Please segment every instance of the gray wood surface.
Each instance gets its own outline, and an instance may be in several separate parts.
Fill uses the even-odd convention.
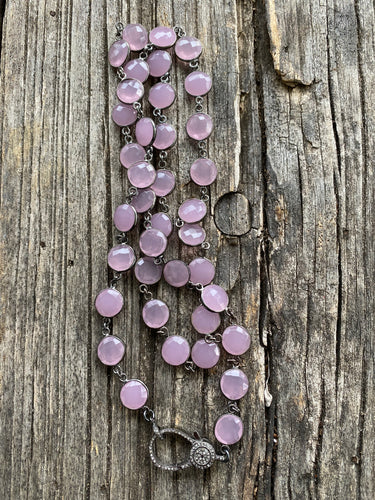
[[[253,499],[374,499],[374,444],[374,221],[375,7],[369,0],[253,0],[169,1],[9,0],[0,4],[3,21],[1,52],[1,228],[0,239],[1,311],[1,362],[0,497],[4,499]],[[246,430],[228,465],[218,464],[204,474],[193,470],[172,474],[155,469],[146,452],[152,429],[139,414],[124,409],[119,401],[119,381],[96,360],[101,325],[93,306],[95,295],[111,278],[105,260],[115,234],[111,219],[114,208],[124,199],[127,180],[118,158],[122,135],[109,118],[117,79],[107,63],[107,50],[113,39],[115,22],[141,22],[149,29],[158,24],[181,25],[204,43],[203,69],[215,77],[207,108],[216,123],[208,151],[219,167],[219,178],[211,190],[210,216],[205,223],[212,246],[206,255],[217,262],[217,282],[229,291],[233,307],[252,335],[252,347],[244,361],[251,388],[240,404]],[[223,412],[224,400],[218,388],[218,377],[226,365],[222,362],[207,375],[168,367],[160,358],[161,339],[153,337],[140,320],[141,301],[135,280],[130,274],[120,286],[126,301],[125,312],[114,320],[114,333],[126,339],[126,372],[147,382],[160,426],[176,426],[211,437],[215,419]],[[168,159],[178,177],[177,188],[170,197],[171,209],[196,190],[189,183],[189,166],[197,153],[183,135]],[[176,292],[162,283],[156,291],[172,308],[170,330],[194,339],[188,321],[193,301],[190,290]],[[167,114],[182,132],[194,105],[183,94],[184,69],[180,66],[171,74],[179,98]],[[181,247],[173,236],[167,255],[189,259],[198,251]],[[172,442],[171,459],[177,450]]]

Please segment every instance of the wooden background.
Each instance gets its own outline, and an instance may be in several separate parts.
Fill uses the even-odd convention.
[[[4,0],[0,2],[3,19],[1,54],[1,269],[1,452],[0,497],[5,500],[74,499],[375,499],[374,468],[374,256],[375,212],[374,195],[375,115],[374,2],[367,0],[210,0],[109,1],[105,0]],[[96,346],[101,337],[100,320],[93,307],[95,295],[110,279],[105,257],[113,242],[112,210],[124,199],[127,181],[118,159],[122,136],[110,118],[117,78],[107,64],[107,50],[114,37],[114,24],[118,21],[143,23],[149,29],[159,24],[184,26],[187,32],[200,38],[205,48],[201,67],[215,78],[207,106],[217,125],[209,144],[210,157],[218,163],[219,179],[211,190],[208,256],[218,262],[217,282],[230,291],[232,305],[252,334],[252,347],[245,360],[251,388],[240,404],[246,430],[240,445],[234,446],[230,466],[218,463],[209,471],[162,472],[152,465],[146,452],[151,429],[140,414],[125,410],[119,402],[119,381],[97,361]],[[210,438],[215,420],[223,410],[224,400],[218,388],[218,378],[225,366],[224,361],[208,375],[170,368],[160,360],[161,339],[153,337],[138,318],[142,304],[132,275],[120,285],[126,300],[125,312],[114,321],[114,332],[127,340],[126,372],[147,382],[159,425],[199,431]],[[178,177],[178,186],[169,200],[173,212],[180,201],[196,191],[189,183],[189,167],[197,153],[182,132],[181,142],[168,158]],[[193,299],[190,291],[176,292],[161,284],[156,292],[175,310],[169,329],[193,339],[188,322]],[[184,69],[180,66],[171,75],[180,97],[167,116],[182,130],[194,104],[183,96]],[[198,251],[184,248],[173,237],[168,254],[189,259]],[[265,405],[265,385],[269,376],[270,407]]]

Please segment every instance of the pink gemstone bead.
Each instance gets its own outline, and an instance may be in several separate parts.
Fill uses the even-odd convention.
[[[165,250],[167,246],[167,239],[163,232],[157,229],[152,228],[144,231],[141,235],[139,241],[139,245],[141,250],[144,254],[148,256],[155,257],[162,255]]]
[[[217,285],[207,285],[203,290],[201,295],[203,304],[209,309],[215,312],[219,312],[223,311],[227,308],[229,301],[228,295],[222,287]]]
[[[151,187],[155,193],[159,197],[168,195],[175,187],[175,177],[173,173],[169,170],[164,169],[160,169],[156,171],[156,177],[154,182]]]
[[[203,219],[206,214],[207,210],[206,204],[202,200],[195,198],[189,199],[182,203],[178,211],[179,217],[185,222],[189,223],[193,223],[198,222]]]
[[[166,263],[163,270],[163,273],[165,281],[172,286],[177,287],[181,287],[185,285],[189,280],[190,275],[188,266],[184,262],[180,260],[173,260]]]
[[[206,234],[204,229],[198,224],[184,224],[179,230],[178,234],[181,240],[187,245],[192,246],[196,246],[201,244],[205,240]]]
[[[205,158],[200,158],[193,163],[190,170],[190,174],[191,178],[197,185],[202,186],[207,186],[213,183],[217,176],[217,170],[216,166],[212,160]]]
[[[145,324],[151,328],[156,329],[160,328],[166,324],[169,318],[169,309],[166,304],[162,300],[154,299],[147,302],[144,306],[142,312],[142,316]]]
[[[141,161],[136,163],[129,167],[127,174],[130,183],[134,186],[138,188],[146,188],[152,185],[155,179],[156,175],[155,169],[149,162],[145,161]]]
[[[149,210],[154,206],[156,199],[156,195],[152,189],[147,188],[142,190],[138,190],[138,194],[132,198],[131,204],[135,209],[137,213],[143,213]]]
[[[109,63],[114,67],[120,67],[125,62],[129,55],[130,51],[128,43],[124,40],[116,40],[111,46],[109,50]]]
[[[156,133],[156,128],[153,120],[147,117],[142,118],[137,122],[135,130],[135,136],[138,143],[142,146],[149,146],[154,140]]]
[[[189,357],[190,353],[190,347],[186,339],[180,336],[175,335],[167,338],[163,344],[162,349],[162,356],[165,361],[169,364],[173,366],[177,366],[181,365],[186,362]]]
[[[249,386],[248,378],[243,371],[237,368],[231,368],[233,369],[226,370],[223,374],[220,381],[220,386],[223,393],[227,398],[234,401],[240,399],[247,393]]]
[[[112,110],[112,118],[115,123],[119,126],[129,126],[133,124],[137,119],[137,113],[135,109],[131,105],[127,105],[122,103],[118,103]]]
[[[147,60],[149,67],[150,75],[154,77],[160,77],[167,73],[170,69],[172,62],[171,56],[167,51],[161,50],[154,50],[149,56]]]
[[[132,51],[140,51],[145,47],[148,42],[148,34],[146,29],[140,24],[128,24],[124,29],[122,35],[123,39],[127,41]]]
[[[149,93],[148,99],[151,105],[155,108],[163,109],[167,108],[172,105],[175,99],[175,92],[173,88],[170,84],[161,82],[154,85],[150,88]]]
[[[126,104],[132,104],[142,98],[144,94],[144,89],[143,84],[139,81],[135,79],[131,78],[126,78],[119,83],[117,89],[117,95],[119,100]]]
[[[191,356],[193,361],[198,367],[206,369],[211,368],[216,365],[219,360],[220,356],[220,350],[216,343],[208,343],[203,339],[197,341],[194,345],[191,352]]]
[[[168,123],[163,123],[156,126],[156,137],[153,145],[156,149],[160,150],[164,150],[169,148],[175,144],[177,136],[176,131],[173,126]]]
[[[157,283],[160,279],[162,274],[162,265],[158,265],[154,263],[154,258],[145,256],[136,261],[135,268],[134,270],[136,278],[140,283],[149,284],[153,284]]]
[[[137,218],[137,214],[135,208],[128,204],[124,204],[117,207],[114,213],[113,221],[117,229],[122,232],[126,232],[130,230],[136,224]]]
[[[136,143],[129,143],[124,146],[121,150],[120,155],[120,162],[125,168],[129,168],[133,164],[140,161],[143,161],[146,153],[145,149],[140,145]]]
[[[128,78],[133,78],[139,80],[142,84],[146,81],[149,75],[149,67],[146,61],[142,59],[138,58],[132,60],[128,62],[124,65],[124,70]]]
[[[176,41],[177,36],[173,29],[168,27],[159,26],[151,30],[149,34],[149,41],[157,47],[162,48],[167,48],[172,46]]]
[[[112,288],[106,288],[99,292],[96,298],[95,302],[95,306],[99,314],[105,317],[113,317],[117,315],[121,310],[123,306],[123,297],[121,293],[117,290]]]
[[[184,61],[190,61],[199,57],[202,51],[202,44],[197,38],[189,36],[182,36],[177,42],[175,48],[175,52],[178,58]]]
[[[209,284],[213,279],[215,275],[215,267],[209,259],[199,257],[190,262],[189,266],[190,272],[190,279],[193,284],[197,284],[199,283],[205,286]]]
[[[122,403],[126,408],[135,410],[143,407],[148,399],[148,390],[146,386],[140,380],[132,379],[125,383],[120,392],[120,398]]]
[[[239,416],[232,414],[223,414],[217,421],[215,427],[215,435],[217,440],[221,443],[227,445],[231,445],[239,441],[243,434],[243,424],[241,419]]]
[[[203,305],[199,305],[193,312],[191,316],[191,320],[192,324],[196,331],[202,334],[210,334],[216,331],[220,324],[221,320],[219,314],[208,310]]]
[[[242,355],[249,349],[251,340],[248,331],[244,328],[240,326],[236,325],[231,325],[224,330],[222,337],[222,343],[223,347],[229,354],[236,355]]]
[[[123,342],[118,338],[116,336],[108,335],[99,343],[97,350],[98,357],[102,363],[109,366],[113,366],[119,363],[123,357],[125,350]]]
[[[212,86],[212,81],[211,77],[207,74],[203,72],[199,71],[194,71],[187,76],[184,83],[186,92],[193,96],[203,96],[207,94],[210,90]]]
[[[116,246],[111,249],[108,255],[108,265],[114,270],[120,272],[125,271],[131,268],[134,264],[136,259],[134,251],[131,246],[125,244],[121,244]]]
[[[199,140],[203,140],[209,137],[213,129],[213,124],[212,120],[210,116],[204,113],[196,113],[189,118],[186,125],[186,129],[188,134],[192,139]]]
[[[164,234],[167,238],[171,233],[173,228],[172,223],[170,219],[166,214],[162,212],[158,212],[158,213],[153,214],[151,218],[151,226],[155,229],[157,229],[164,233]]]

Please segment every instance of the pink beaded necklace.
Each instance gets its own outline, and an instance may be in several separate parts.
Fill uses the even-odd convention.
[[[120,153],[120,162],[126,169],[130,187],[125,202],[116,208],[113,219],[118,232],[118,244],[111,249],[108,255],[108,265],[114,271],[109,287],[100,291],[95,300],[95,307],[103,319],[103,338],[98,346],[98,357],[104,365],[111,366],[122,383],[119,399],[126,408],[142,411],[144,418],[153,424],[153,434],[149,447],[150,456],[156,467],[174,471],[193,466],[202,469],[210,467],[216,459],[225,463],[230,458],[229,447],[242,439],[243,427],[237,402],[248,391],[248,379],[240,367],[240,356],[250,348],[250,337],[245,328],[236,324],[234,315],[228,307],[228,295],[222,287],[212,283],[215,275],[215,266],[206,257],[196,257],[188,265],[180,260],[165,261],[164,255],[174,224],[178,229],[178,236],[185,245],[205,249],[209,248],[202,222],[207,212],[208,188],[216,179],[217,169],[213,161],[207,158],[207,140],[213,129],[212,117],[203,112],[203,97],[210,91],[212,84],[210,76],[198,69],[202,46],[198,39],[186,35],[182,27],[156,27],[149,32],[140,24],[118,25],[116,40],[109,49],[109,63],[116,69],[120,81],[117,88],[118,104],[113,108],[112,118],[121,128],[125,141]],[[174,428],[160,428],[156,423],[154,411],[148,406],[149,392],[145,383],[135,378],[128,379],[120,364],[125,352],[125,343],[111,332],[112,320],[123,308],[123,297],[116,287],[119,279],[132,268],[140,284],[139,289],[145,300],[142,315],[144,323],[150,328],[166,336],[161,352],[162,358],[171,366],[184,365],[187,370],[210,369],[218,363],[221,352],[220,345],[230,358],[231,367],[222,374],[220,381],[221,392],[228,400],[228,409],[216,421],[214,434],[221,446],[218,452],[210,441]],[[187,120],[186,133],[198,146],[199,156],[190,167],[190,178],[199,189],[199,198],[191,198],[181,204],[173,224],[168,214],[169,210],[166,198],[175,187],[175,174],[167,168],[167,153],[177,140],[177,132],[164,113],[175,101],[175,91],[170,83],[171,53],[172,47],[180,63],[192,71],[186,76],[184,85],[187,94],[195,99],[195,112]],[[170,313],[167,303],[154,297],[149,287],[158,283],[162,276],[169,285],[177,288],[185,286],[200,293],[201,304],[193,310],[191,317],[192,327],[202,336],[191,348],[187,339],[180,335],[170,335],[167,325]],[[174,434],[185,438],[190,445],[190,452],[185,460],[176,464],[166,464],[157,455],[155,442],[165,434]],[[136,226],[139,214],[143,216],[143,229],[139,239],[139,249],[142,254],[137,260],[135,252],[127,242],[127,232]],[[143,115],[142,99],[149,76],[152,82],[148,92],[148,100],[153,109],[153,118]],[[221,333],[222,314],[228,323]],[[151,163],[158,153],[158,169]],[[160,211],[152,212],[156,203]],[[131,128],[134,124],[135,143]]]

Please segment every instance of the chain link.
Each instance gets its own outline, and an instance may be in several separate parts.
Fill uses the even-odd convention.
[[[103,336],[106,336],[110,334],[111,332],[111,318],[105,317],[103,319],[102,332]]]
[[[118,40],[122,39],[122,33],[124,29],[124,26],[122,22],[119,22],[115,24],[116,34],[116,40]]]
[[[168,154],[167,151],[163,150],[161,151],[160,151],[159,155],[158,168],[165,168],[167,164],[166,159]]]
[[[160,123],[164,123],[168,120],[167,119],[166,115],[163,114],[161,109],[157,108],[156,107],[153,111],[153,115],[158,118],[158,122]]]
[[[204,140],[202,140],[198,142],[198,146],[199,152],[200,157],[205,158],[206,158],[208,154],[207,149],[207,142]]]
[[[142,104],[139,102],[135,102],[133,103],[133,107],[137,112],[137,118],[138,120],[142,118],[143,116]]]
[[[229,401],[228,404],[228,409],[229,413],[235,414],[239,415],[240,413],[240,409],[237,404],[237,403],[233,401]]]
[[[195,372],[196,366],[193,362],[194,361],[189,360],[184,363],[185,370],[186,369],[188,371]]]
[[[186,33],[183,27],[179,26],[174,26],[173,29],[175,32],[178,38],[179,38],[186,35]]]
[[[113,373],[118,376],[120,381],[124,383],[126,383],[128,380],[127,376],[125,372],[123,372],[122,368],[118,363],[113,369]]]
[[[168,72],[166,73],[162,76],[160,77],[160,81],[163,83],[170,83],[171,79],[170,81],[170,73]]]
[[[144,295],[146,301],[152,300],[153,299],[153,295],[151,291],[148,288],[146,284],[141,284],[139,287],[140,292]]]
[[[133,198],[138,194],[138,190],[136,187],[132,186],[128,188],[128,195],[125,200],[127,204],[130,204]]]
[[[154,423],[155,421],[155,414],[153,410],[146,406],[145,405],[142,409],[143,411],[143,415],[144,419],[148,422]]]
[[[205,202],[208,202],[209,200],[208,188],[206,187],[201,187],[200,190],[200,199]]]
[[[198,69],[199,65],[199,59],[195,59],[193,60],[189,63],[189,67],[193,69]]]
[[[197,96],[195,99],[195,103],[196,103],[195,107],[195,111],[198,113],[203,111],[203,97],[201,96]]]
[[[205,342],[209,344],[215,343],[218,344],[222,342],[222,335],[217,333],[218,334],[213,335],[209,334],[206,334],[204,337]]]
[[[152,44],[148,44],[144,47],[143,51],[140,52],[139,57],[140,59],[145,60],[154,49],[154,45]]]
[[[159,202],[162,212],[163,212],[167,213],[169,210],[169,206],[166,201],[166,197],[164,196],[163,196],[159,198]]]
[[[133,137],[132,139],[131,131],[130,127],[122,127],[121,130],[122,135],[124,136],[125,144],[128,144],[133,142]]]
[[[127,243],[128,241],[127,233],[126,232],[122,232],[116,235],[116,241],[121,244],[122,243]]]
[[[211,245],[210,244],[209,242],[205,241],[203,243],[202,241],[201,247],[202,249],[207,250],[209,249]]]
[[[111,288],[115,289],[117,285],[118,281],[120,281],[122,277],[122,273],[117,273],[115,272],[111,281],[110,282],[110,288]]]
[[[121,66],[117,69],[116,74],[117,76],[120,80],[121,81],[125,80],[127,77],[123,67]]]

